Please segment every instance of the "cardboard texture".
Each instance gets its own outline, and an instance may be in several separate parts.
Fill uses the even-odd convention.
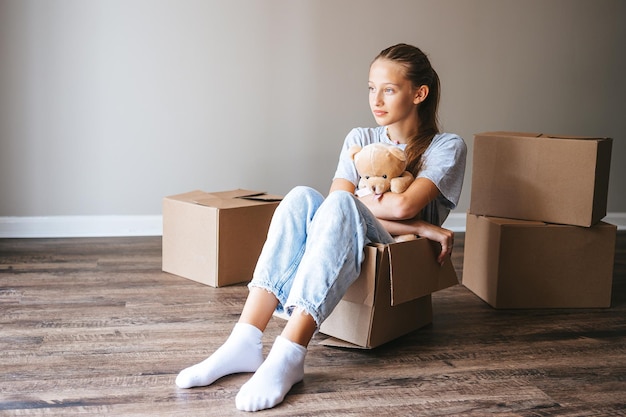
[[[371,349],[431,323],[432,319],[431,293],[458,284],[458,279],[449,257],[441,267],[437,262],[435,245],[423,237],[412,241],[384,245],[370,245],[365,248],[365,256],[360,275],[348,290],[333,312],[321,325],[320,332],[330,336],[322,345]]]
[[[590,227],[606,217],[612,138],[597,138],[554,136],[530,133],[500,132],[476,134],[474,144],[470,212],[474,214]]]
[[[237,189],[237,190],[209,193],[199,190],[163,198],[163,249],[162,270],[214,287],[225,286],[250,280],[255,266],[266,238],[270,221],[281,197],[255,191]]]
[[[590,228],[474,215],[468,213],[462,283],[469,289],[493,307],[500,309],[541,308],[575,308],[610,307],[616,234],[616,226],[602,222]]]

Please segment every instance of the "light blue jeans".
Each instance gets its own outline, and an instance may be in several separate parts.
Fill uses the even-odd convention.
[[[326,319],[358,276],[364,256],[364,246],[370,242],[391,243],[393,239],[367,207],[352,194],[344,191],[335,191],[326,198],[312,188],[300,186],[295,188],[286,195],[275,211],[269,229],[267,238],[259,258],[249,287],[258,287],[273,293],[279,301],[277,311],[291,314],[294,308],[300,308],[313,317],[318,326]]]

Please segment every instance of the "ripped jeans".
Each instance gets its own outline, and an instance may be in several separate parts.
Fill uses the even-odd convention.
[[[258,287],[273,293],[279,301],[277,311],[291,313],[296,307],[301,309],[313,317],[318,326],[330,315],[349,287],[359,275],[364,255],[364,247],[369,243],[392,243],[393,239],[367,207],[352,194],[345,191],[335,191],[326,198],[312,188],[301,186],[293,189],[286,195],[277,208],[272,219],[265,244],[259,258],[249,287]]]

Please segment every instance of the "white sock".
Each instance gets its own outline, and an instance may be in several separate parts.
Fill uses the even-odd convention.
[[[176,378],[176,385],[181,388],[187,388],[210,385],[219,378],[230,374],[256,371],[263,361],[261,337],[263,333],[259,329],[252,325],[244,323],[237,323],[226,342],[208,358],[197,364],[182,370]]]
[[[243,385],[236,397],[236,407],[243,411],[257,411],[273,407],[282,402],[285,396],[295,383],[302,381],[304,374],[304,358],[308,349],[285,338],[278,336],[267,358],[248,382]]]

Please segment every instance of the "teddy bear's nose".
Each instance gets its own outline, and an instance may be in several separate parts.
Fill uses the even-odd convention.
[[[381,184],[377,184],[372,187],[372,191],[373,193],[378,195],[384,193],[385,191],[385,186]]]

